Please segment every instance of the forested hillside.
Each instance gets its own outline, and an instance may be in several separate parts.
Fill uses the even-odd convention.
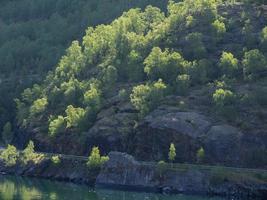
[[[112,150],[126,151],[143,160],[156,160],[165,159],[171,142],[175,144],[178,153],[176,160],[180,162],[196,162],[199,150],[205,152],[205,163],[219,163],[230,165],[261,167],[267,167],[267,131],[267,18],[265,6],[260,5],[265,1],[257,1],[259,3],[212,0],[185,0],[181,2],[169,1],[167,12],[156,7],[148,6],[143,10],[138,8],[130,10],[110,23],[87,28],[82,40],[74,40],[53,70],[49,72],[44,81],[27,89],[15,100],[17,108],[16,123],[19,129],[12,140],[10,136],[10,124],[5,130],[4,141],[11,141],[21,147],[30,139],[34,140],[38,150],[87,155],[92,146],[99,146],[102,152],[107,153]]]
[[[0,98],[0,130],[7,121],[13,121],[15,114],[13,99],[24,89],[31,86],[34,83],[38,83],[45,77],[47,72],[54,68],[60,58],[64,53],[66,48],[70,45],[73,40],[80,40],[84,34],[87,27],[110,22],[127,10],[134,7],[138,7],[143,8],[147,5],[151,4],[165,9],[166,5],[165,0],[136,0],[132,1],[124,0],[105,0],[101,1],[93,0],[5,0],[0,2],[0,89],[1,97],[4,93],[5,98]]]

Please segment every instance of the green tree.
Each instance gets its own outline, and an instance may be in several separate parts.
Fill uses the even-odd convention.
[[[148,77],[153,80],[157,80],[160,78],[162,78],[164,82],[169,83],[174,83],[176,78],[178,74],[184,72],[186,67],[188,64],[179,53],[175,52],[171,53],[167,50],[166,49],[163,53],[159,47],[154,47],[149,55],[145,60],[144,62],[145,66],[144,70]]]
[[[221,40],[224,35],[226,31],[226,28],[224,23],[219,21],[218,19],[216,20],[212,23],[212,25],[213,29],[216,36],[217,41],[218,40]]]
[[[237,113],[236,112],[237,108],[235,107],[236,103],[236,95],[231,91],[227,89],[223,89],[221,88],[215,91],[213,95],[213,103],[214,101],[216,111],[220,114],[225,117],[229,120],[233,120],[236,116]]]
[[[40,98],[42,99],[38,99],[34,101],[32,106],[30,108],[30,117],[33,117],[44,112],[48,104],[47,98]]]
[[[132,93],[130,96],[131,102],[134,106],[140,113],[142,117],[144,116],[157,106],[162,98],[164,97],[166,86],[161,80],[158,81],[152,84],[145,84],[147,85],[142,84],[137,86],[133,88]]]
[[[16,147],[12,145],[8,145],[6,149],[2,151],[1,156],[0,154],[0,158],[4,161],[5,165],[10,166],[12,166],[16,164],[18,157],[19,156],[17,151]]]
[[[34,145],[33,141],[30,140],[27,146],[22,152],[22,154],[21,159],[22,163],[26,165],[29,161],[35,162],[35,160],[37,157],[37,155],[34,150]]]
[[[257,77],[259,77],[264,70],[267,70],[267,64],[265,56],[257,49],[255,49],[247,52],[246,51],[242,62],[243,66],[243,69],[245,78],[250,79],[254,79]]]
[[[169,149],[168,157],[169,157],[170,162],[174,163],[173,162],[175,161],[176,155],[176,149],[174,144],[172,143],[171,142]]]
[[[235,58],[232,53],[224,52],[223,52],[221,57],[220,60],[219,66],[221,69],[224,75],[226,75],[232,77],[234,74],[238,69],[238,59]]]
[[[2,138],[6,145],[7,144],[8,144],[12,141],[13,137],[14,134],[12,130],[12,126],[10,122],[8,122],[4,125],[2,133]]]
[[[93,84],[91,84],[90,89],[91,90],[86,91],[84,94],[84,103],[86,106],[90,106],[93,110],[97,111],[100,107],[101,105],[101,94],[98,88]]]
[[[71,105],[69,105],[65,111],[67,116],[66,117],[67,124],[67,128],[73,128],[81,126],[85,122],[86,118],[86,110],[85,110],[82,108],[76,108]]]
[[[49,126],[49,133],[51,137],[52,135],[52,137],[57,135],[62,132],[63,132],[66,127],[66,121],[64,117],[60,115],[55,119],[50,121]]]
[[[87,166],[91,169],[99,169],[103,164],[109,160],[109,157],[107,156],[101,156],[100,151],[98,147],[93,147],[87,162]]]

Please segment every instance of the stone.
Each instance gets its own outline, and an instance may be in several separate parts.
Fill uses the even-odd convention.
[[[241,142],[243,134],[236,128],[229,125],[219,125],[215,126],[212,126],[210,130],[208,132],[203,139],[205,154],[206,159],[211,163],[217,163],[234,164],[238,164],[240,161]]]

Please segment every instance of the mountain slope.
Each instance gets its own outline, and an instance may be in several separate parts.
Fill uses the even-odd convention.
[[[99,145],[104,153],[113,150],[127,151],[145,159],[159,160],[165,157],[170,142],[173,142],[182,150],[176,161],[191,162],[196,161],[197,150],[203,146],[207,154],[207,162],[221,163],[231,165],[248,165],[256,153],[258,157],[252,162],[255,166],[265,167],[267,143],[265,138],[266,132],[266,94],[267,82],[266,78],[267,64],[266,56],[267,32],[267,19],[260,7],[227,1],[203,0],[186,0],[181,3],[169,2],[167,15],[155,7],[148,6],[143,13],[140,9],[132,9],[108,25],[100,25],[95,28],[88,28],[82,42],[74,41],[53,71],[49,73],[44,82],[24,91],[21,98],[17,101],[17,122],[22,131],[18,133],[14,141],[21,144],[21,137],[34,139],[38,148],[43,150],[69,153],[84,154],[94,145]],[[246,150],[252,154],[251,158],[240,154]],[[219,140],[224,140],[222,148],[218,148]],[[216,155],[212,154],[213,148],[219,151]],[[236,154],[230,154],[234,145]],[[202,120],[208,125],[203,128]]]

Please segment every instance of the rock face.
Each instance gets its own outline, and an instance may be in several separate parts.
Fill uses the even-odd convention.
[[[177,160],[182,161],[193,161],[195,156],[194,155],[197,150],[199,146],[198,138],[207,132],[211,126],[211,122],[204,116],[200,114],[192,112],[180,112],[177,108],[171,107],[160,107],[147,116],[139,126],[137,129],[137,133],[136,137],[137,143],[137,150],[136,154],[138,159],[147,160],[157,160],[165,158],[166,160],[166,155],[168,155],[168,149],[171,142],[175,143],[176,148],[179,153],[177,156]]]
[[[161,106],[146,116],[137,128],[134,143],[135,146],[133,154],[140,160],[167,160],[170,142],[175,144],[177,154],[176,159],[177,162],[197,162],[197,152],[199,148],[203,147],[205,152],[205,159],[210,164],[220,164],[232,166],[245,166],[266,168],[267,164],[267,139],[266,135],[258,133],[251,136],[251,133],[243,133],[238,129],[232,126],[225,124],[220,124],[212,119],[202,114],[194,112],[184,112],[175,107],[165,106]]]
[[[227,125],[220,125],[216,126],[212,126],[208,132],[203,138],[204,148],[207,152],[206,157],[207,160],[212,163],[215,163],[219,161],[222,163],[227,164],[233,164],[237,165],[240,161],[241,141],[241,139],[243,135],[239,130],[231,126]]]
[[[173,168],[166,165],[163,169],[152,163],[137,162],[133,157],[124,153],[112,152],[109,155],[110,159],[104,166],[101,171],[96,180],[96,187],[106,187],[117,188],[147,190],[157,191],[162,192],[166,191],[176,193],[180,193],[213,195],[214,194],[224,196],[235,197],[235,199],[264,199],[264,197],[267,193],[267,179],[263,180],[263,182],[257,183],[250,180],[250,175],[246,174],[242,179],[238,180],[230,177],[236,176],[235,171],[227,171],[227,168],[225,169],[208,168],[201,168],[183,165]],[[242,177],[242,173],[238,171],[237,175]]]

